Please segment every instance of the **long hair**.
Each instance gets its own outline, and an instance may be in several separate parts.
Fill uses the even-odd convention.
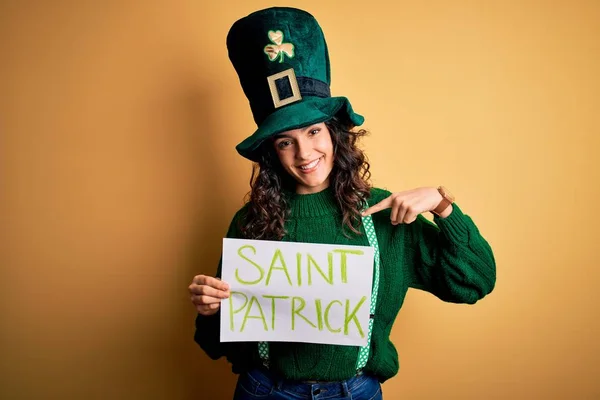
[[[296,181],[282,167],[271,141],[265,141],[262,146],[260,159],[253,167],[250,182],[251,190],[248,194],[248,202],[245,214],[240,227],[243,237],[250,239],[279,240],[285,236],[284,224],[289,214],[289,210],[284,191],[295,191]],[[330,186],[334,192],[342,215],[342,222],[345,233],[347,228],[356,234],[360,234],[358,227],[361,220],[361,211],[370,195],[370,165],[363,151],[357,147],[357,141],[368,133],[363,129],[356,131],[350,122],[335,117],[325,122],[331,136],[334,152],[334,164],[330,176]]]

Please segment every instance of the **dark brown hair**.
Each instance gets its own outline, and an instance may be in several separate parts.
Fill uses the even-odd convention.
[[[284,190],[295,191],[296,180],[284,170],[274,149],[272,141],[265,141],[262,146],[260,160],[254,164],[250,181],[251,190],[248,194],[248,203],[240,228],[244,237],[250,239],[279,240],[285,235],[284,224],[289,212]],[[350,123],[337,117],[325,122],[331,135],[334,149],[334,165],[330,175],[330,184],[337,200],[342,214],[343,228],[349,228],[353,233],[359,234],[358,226],[360,222],[362,209],[370,194],[370,166],[363,151],[356,146],[359,138],[364,136],[368,133],[363,129],[355,131]]]

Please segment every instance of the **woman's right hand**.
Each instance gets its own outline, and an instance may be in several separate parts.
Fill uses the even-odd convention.
[[[229,297],[230,293],[228,284],[214,277],[202,275],[198,275],[194,277],[192,282],[189,287],[192,302],[200,315],[209,316],[214,314],[219,310],[221,300]]]

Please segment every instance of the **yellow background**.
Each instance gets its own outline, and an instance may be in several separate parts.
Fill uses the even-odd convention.
[[[237,18],[274,3],[244,0],[215,2],[162,0],[91,2],[1,1],[0,6],[0,135],[0,283],[0,397],[4,399],[230,399],[235,382],[225,361],[211,362],[192,341],[194,314],[186,288],[195,274],[215,272],[223,233],[248,190],[251,164],[238,156],[233,147],[256,127],[224,47],[227,30]],[[401,373],[384,385],[385,399],[587,399],[600,397],[598,319],[600,273],[598,260],[599,189],[600,3],[595,1],[306,1],[280,2],[312,11],[323,26],[331,52],[334,95],[347,95],[372,134],[362,143],[370,158],[375,184],[394,191],[444,184],[454,192],[462,208],[473,217],[495,251],[499,276],[494,293],[474,306],[448,305],[423,292],[410,291],[391,335],[400,353]]]

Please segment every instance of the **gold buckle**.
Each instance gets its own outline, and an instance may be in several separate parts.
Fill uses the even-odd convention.
[[[293,102],[297,101],[302,100],[294,69],[290,67],[290,69],[274,74],[268,77],[267,78],[271,94],[275,108],[278,108]],[[276,84],[276,80],[280,79],[287,76],[288,77],[290,84],[292,92],[292,96],[285,99],[280,99]]]

